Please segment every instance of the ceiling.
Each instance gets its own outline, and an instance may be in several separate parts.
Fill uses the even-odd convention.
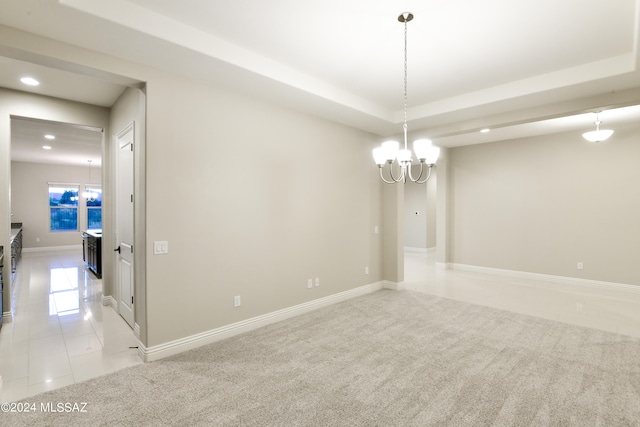
[[[410,1],[386,0],[314,1],[204,0],[1,0],[0,24],[208,82],[225,86],[385,137],[400,133],[403,114],[403,25],[396,20],[399,14],[408,10],[416,16],[408,25],[408,106],[409,132],[416,137],[431,137],[436,145],[449,147],[563,131],[582,132],[593,128],[593,111],[605,110],[600,118],[608,125],[640,120],[638,108],[619,108],[640,104],[640,0],[561,0],[484,0]],[[25,60],[4,47],[0,39],[0,86],[23,90],[16,82],[17,74],[33,73],[45,82],[35,90],[40,93],[109,107],[125,87],[120,83],[64,71],[57,67]],[[481,128],[492,128],[490,133],[478,133]]]
[[[46,121],[20,117],[11,117],[11,160],[16,161],[37,163],[87,166],[99,168],[102,163],[102,144],[103,134],[101,129],[56,122]],[[44,135],[51,135],[56,139],[47,139]]]

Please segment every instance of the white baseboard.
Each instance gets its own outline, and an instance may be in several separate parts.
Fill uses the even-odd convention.
[[[397,283],[399,282],[383,281],[381,282],[382,288],[393,290],[397,290],[396,291],[404,289],[404,285],[403,282]]]
[[[82,250],[82,245],[71,245],[67,246],[55,246],[41,247],[23,248],[22,251],[26,253],[42,252],[59,251]]]
[[[446,267],[457,270],[481,273],[542,281],[562,284],[583,286],[600,289],[628,291],[640,293],[640,286],[611,282],[599,281],[587,279],[528,272],[479,266],[454,263],[448,263]]]
[[[427,248],[415,247],[411,247],[405,246],[404,248],[404,252],[417,253],[427,253],[428,249]]]
[[[6,323],[10,323],[13,321],[12,312],[10,311],[6,312],[2,312],[2,320],[3,324]],[[0,308],[1,310],[1,306]]]
[[[404,248],[404,252],[413,253],[435,253],[436,249],[436,247],[426,248],[415,247],[411,247],[405,246]]]
[[[118,312],[118,306],[117,302],[113,297],[109,295],[109,296],[102,295],[101,300],[101,304],[104,306],[111,306],[114,310],[117,314]]]
[[[378,282],[346,291],[266,314],[183,338],[162,344],[149,347],[139,345],[138,352],[141,359],[146,362],[157,360],[209,344],[243,333],[324,307],[379,290],[387,285],[383,282]]]
[[[436,262],[435,265],[436,268],[441,270],[452,269],[452,264],[450,263]]]

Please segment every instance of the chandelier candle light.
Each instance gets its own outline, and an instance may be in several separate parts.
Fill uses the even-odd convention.
[[[412,152],[407,147],[407,133],[408,129],[407,122],[407,23],[413,19],[413,14],[406,12],[398,16],[398,21],[404,24],[404,119],[403,123],[404,141],[404,148],[400,150],[398,141],[385,141],[382,146],[374,149],[373,154],[374,160],[379,168],[381,178],[385,183],[392,184],[401,182],[406,183],[407,177],[413,182],[421,184],[427,182],[431,175],[432,166],[434,167],[439,155],[440,149],[432,145],[431,140],[425,139],[419,139],[414,142],[414,150],[420,165],[419,175],[414,179],[411,169],[412,160]],[[393,167],[394,160],[397,160],[400,167],[400,171],[398,177],[394,176]],[[392,180],[387,180],[383,174],[383,169],[385,164],[389,165],[389,174]],[[429,172],[423,177],[425,164]]]

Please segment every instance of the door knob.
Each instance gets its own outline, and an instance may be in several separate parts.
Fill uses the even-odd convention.
[[[115,250],[114,248],[114,252],[116,252],[121,253],[121,249],[119,245]]]

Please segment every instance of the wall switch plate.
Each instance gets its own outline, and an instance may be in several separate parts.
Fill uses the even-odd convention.
[[[584,262],[578,262],[577,264],[577,268],[578,270],[582,270],[584,268],[583,263]]]
[[[239,296],[234,296],[234,307],[239,307],[241,304],[241,297]]]
[[[374,226],[374,234],[378,234],[379,232],[379,228],[378,226]]]
[[[314,287],[313,286],[313,281],[312,279],[308,279],[307,283],[307,287],[310,288]]]
[[[369,268],[367,265],[365,268],[365,274],[367,274],[368,276],[369,272]]]
[[[315,285],[316,287],[320,286],[320,281],[319,277],[316,277],[315,280]]]
[[[168,242],[166,241],[154,241],[154,254],[164,254],[168,253]]]

